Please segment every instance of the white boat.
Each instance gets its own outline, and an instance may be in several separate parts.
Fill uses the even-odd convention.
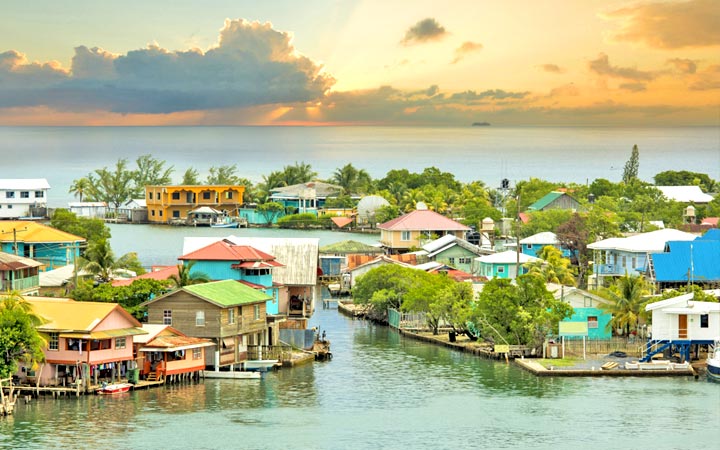
[[[720,338],[716,338],[713,347],[712,354],[711,352],[707,360],[707,374],[708,378],[713,380],[720,381]]]
[[[214,223],[210,225],[210,227],[215,228],[238,228],[240,223],[233,221],[232,222],[228,222]]]
[[[213,371],[206,370],[204,373],[204,378],[223,379],[261,379],[261,374],[257,372],[239,371]]]
[[[270,369],[278,363],[277,358],[272,360],[248,360],[243,363],[244,370],[249,371],[266,371]]]
[[[106,395],[125,393],[129,391],[132,385],[128,383],[118,383],[114,384],[104,384],[98,389],[96,391],[97,394]]]

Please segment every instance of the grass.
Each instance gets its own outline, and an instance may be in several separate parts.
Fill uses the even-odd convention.
[[[536,359],[535,361],[539,363],[548,369],[552,366],[557,367],[572,367],[582,360],[581,358],[566,358],[562,359]]]

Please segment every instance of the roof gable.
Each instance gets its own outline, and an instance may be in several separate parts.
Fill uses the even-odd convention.
[[[32,221],[0,221],[0,241],[5,242],[10,242],[16,238],[18,242],[33,243],[37,242],[50,243],[85,242],[85,238],[78,236]]]
[[[383,249],[378,247],[352,240],[347,240],[326,245],[320,248],[319,251],[322,254],[349,254],[384,253]]]
[[[431,210],[415,210],[377,226],[379,229],[391,231],[469,231],[470,228]]]
[[[272,300],[272,297],[259,290],[250,287],[244,284],[234,280],[224,280],[215,282],[205,283],[182,287],[182,290],[187,292],[199,298],[223,308],[248,304],[259,303]]]
[[[665,245],[668,241],[692,241],[697,237],[696,235],[673,229],[667,228],[624,238],[611,238],[602,240],[588,245],[588,249],[599,250],[613,250],[644,253],[651,252],[663,252]]]
[[[698,282],[707,281],[720,281],[720,242],[713,240],[696,240],[694,241],[671,241],[666,244],[669,251],[662,253],[655,253],[651,255],[655,272],[655,278],[657,282],[686,281],[694,280]]]
[[[195,260],[208,261],[212,260],[216,261],[220,260],[225,261],[262,261],[266,262],[275,260],[275,257],[259,250],[248,245],[237,245],[226,239],[212,243],[212,244],[182,256],[177,259],[182,260]]]
[[[537,211],[541,210],[546,207],[551,203],[561,197],[568,194],[564,192],[552,191],[541,198],[528,207],[528,211]]]
[[[46,322],[37,328],[47,331],[55,330],[62,331],[81,331],[90,332],[96,329],[105,328],[100,326],[107,318],[114,314],[122,316],[128,327],[142,327],[139,322],[118,304],[114,303],[92,302],[79,302],[69,299],[33,298],[26,297],[26,301],[31,304],[36,314],[43,318]]]
[[[559,243],[558,239],[556,234],[552,232],[541,232],[520,240],[520,244],[544,245],[558,245]]]

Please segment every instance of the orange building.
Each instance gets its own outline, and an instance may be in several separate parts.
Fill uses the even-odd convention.
[[[238,208],[242,205],[245,187],[236,185],[210,185],[206,186],[196,185],[179,185],[175,186],[145,186],[148,221],[154,223],[169,223],[175,221],[186,220],[189,212],[199,207],[209,207],[219,211],[224,212],[231,216],[236,216]]]

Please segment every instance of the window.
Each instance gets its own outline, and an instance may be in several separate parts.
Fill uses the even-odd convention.
[[[597,329],[598,327],[598,320],[597,316],[588,316],[587,319],[587,323],[588,329]]]
[[[531,244],[526,244],[526,249],[528,250],[532,250],[533,245]]]
[[[232,308],[228,309],[228,324],[234,324],[235,322],[235,308]]]
[[[20,194],[20,198],[24,198],[26,199],[30,198],[30,194],[29,191],[21,191]]]
[[[159,212],[159,216],[162,217],[163,216],[163,212],[161,209]]]
[[[49,333],[48,345],[48,349],[52,351],[56,351],[59,350],[59,333],[51,333],[53,332]]]
[[[7,191],[6,194],[6,198],[15,198],[15,192],[13,191]]]
[[[117,337],[119,338],[115,338],[115,349],[125,349],[126,347],[126,337]]]
[[[178,192],[173,192],[172,195],[172,200],[179,200],[180,198],[180,193]]]
[[[228,199],[232,199],[233,197],[233,193],[228,191],[228,192],[225,193],[225,198]]]
[[[255,306],[254,304],[254,320],[259,320],[260,318],[260,306],[256,304]]]
[[[246,276],[259,276],[266,275],[270,274],[270,269],[244,269],[244,272]]]
[[[703,314],[701,315],[700,316],[700,327],[703,328],[709,328],[709,315],[707,314]]]
[[[106,339],[100,340],[95,339],[90,341],[90,349],[91,351],[102,350],[107,350],[111,348],[111,341],[110,339]]]
[[[498,266],[497,269],[497,273],[504,273],[505,271],[505,267],[503,266]]]
[[[450,257],[449,259],[449,263],[450,265],[454,265],[455,263],[455,259],[454,257]]]
[[[155,210],[151,210],[151,216],[153,216],[154,218],[155,214]]]
[[[469,264],[472,262],[471,258],[467,257],[462,257],[460,258],[459,259],[459,264]]]
[[[153,192],[148,192],[148,199],[152,200],[153,198]]]
[[[194,348],[193,351],[193,360],[198,360],[202,359],[202,348]]]
[[[196,311],[196,326],[205,326],[205,315],[204,311]]]
[[[180,216],[180,211],[178,210],[173,210],[172,213],[172,217],[175,218],[179,218]]]
[[[166,325],[172,325],[172,311],[170,310],[164,310],[163,313],[163,324]]]
[[[35,198],[44,198],[44,191],[35,191]]]
[[[411,237],[411,232],[409,231],[401,231],[401,241],[410,241]]]
[[[8,210],[9,209],[11,209],[14,207],[12,206],[14,205],[11,204],[7,205]]]
[[[205,200],[209,200],[211,197],[211,193],[209,192],[203,192],[203,199]]]
[[[593,302],[592,298],[588,297],[583,297],[583,306],[586,307],[593,307]]]
[[[627,257],[622,255],[621,262],[622,267],[626,268],[627,266]]]
[[[66,339],[66,349],[72,351],[81,351],[81,347],[82,341],[78,339],[68,338],[70,339]]]

